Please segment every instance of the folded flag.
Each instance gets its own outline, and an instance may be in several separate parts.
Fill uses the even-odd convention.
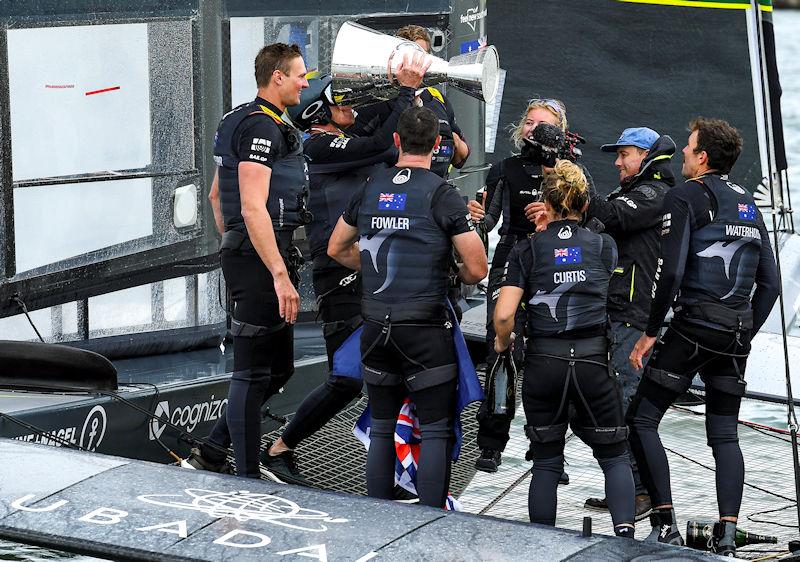
[[[395,461],[395,484],[401,487],[412,494],[417,495],[416,482],[421,440],[420,428],[414,404],[410,399],[406,398],[399,413],[394,435],[395,449],[397,457]],[[369,449],[370,438],[369,433],[370,411],[368,406],[362,415],[357,421],[353,430],[354,435]],[[448,492],[445,509],[453,511],[462,511],[462,505]]]

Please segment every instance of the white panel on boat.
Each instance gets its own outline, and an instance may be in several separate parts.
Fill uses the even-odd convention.
[[[187,278],[176,278],[163,281],[164,309],[164,314],[165,320],[172,322],[185,322],[187,319],[187,303],[186,299],[187,289]]]
[[[247,17],[245,18],[230,18],[230,31],[231,51],[230,55],[231,65],[231,92],[232,106],[235,107],[253,99],[257,88],[253,72],[253,62],[256,55],[265,44],[264,31],[264,17]]]
[[[19,188],[14,190],[14,223],[16,242],[15,246],[17,270],[22,272],[123,242],[151,235],[153,231],[152,216],[152,180],[148,178]]]
[[[112,330],[152,324],[152,286],[148,284],[89,298],[90,333],[92,337],[101,336],[110,334],[101,334],[91,333],[103,330]]]
[[[16,180],[146,167],[151,161],[150,93],[147,24],[126,24],[122,25],[100,25],[8,30],[8,41],[13,175]]]

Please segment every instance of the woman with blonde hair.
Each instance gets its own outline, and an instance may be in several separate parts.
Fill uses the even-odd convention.
[[[542,189],[545,211],[537,220],[538,231],[528,239],[518,242],[509,255],[494,314],[495,338],[494,346],[496,353],[503,353],[511,346],[515,315],[521,301],[525,299],[527,345],[522,397],[527,423],[524,430],[531,443],[528,457],[534,459],[529,495],[530,522],[555,525],[558,481],[563,470],[565,438],[568,422],[575,434],[590,446],[604,473],[606,493],[616,535],[634,537],[634,486],[627,449],[627,434],[619,390],[609,368],[606,302],[609,282],[617,260],[616,246],[611,236],[591,232],[578,224],[589,202],[587,179],[580,166],[561,159],[545,180]],[[569,402],[575,406],[575,416],[569,420]]]
[[[502,214],[503,220],[499,230],[500,239],[495,248],[488,279],[486,333],[487,355],[487,365],[494,364],[496,357],[493,349],[494,331],[492,324],[492,316],[497,296],[498,282],[508,255],[515,244],[535,231],[535,224],[525,216],[525,208],[531,203],[539,200],[541,184],[544,172],[542,165],[519,154],[515,154],[492,166],[486,181],[486,194],[483,202],[470,201],[468,205],[472,220],[487,232],[492,230]],[[501,454],[508,440],[511,420],[508,416],[491,414],[485,401],[478,414],[479,428],[477,439],[481,454],[476,463],[476,469],[487,472],[496,472],[501,462]],[[518,122],[510,127],[512,141],[517,150],[522,150],[525,138],[531,138],[536,127],[542,123],[557,127],[563,132],[567,130],[566,107],[559,99],[532,99],[528,103]],[[516,333],[517,337],[522,337],[523,318],[520,311]],[[521,366],[522,354],[515,355],[515,362]]]

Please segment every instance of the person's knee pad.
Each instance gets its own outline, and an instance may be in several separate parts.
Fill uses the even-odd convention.
[[[542,458],[554,458],[563,454],[565,443],[565,435],[568,427],[567,423],[547,426],[536,426],[528,425],[524,426],[526,435],[531,443],[529,450],[526,454],[526,460]]]
[[[396,419],[377,419],[373,418],[371,421],[370,430],[370,438],[387,438],[393,440],[397,421]]]
[[[554,456],[538,458],[533,458],[533,470],[538,471],[543,471],[555,473],[560,476],[562,474],[564,466],[564,454]]]
[[[451,418],[444,418],[428,423],[420,423],[420,427],[421,437],[423,441],[439,439],[440,440],[449,440],[453,435],[453,426]]]
[[[738,425],[737,416],[718,415],[710,413],[706,413],[707,444],[711,447],[726,443],[738,443]]]

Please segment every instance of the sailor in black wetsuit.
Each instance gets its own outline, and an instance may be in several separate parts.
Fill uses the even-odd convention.
[[[516,312],[522,299],[526,301],[527,331],[526,360],[522,391],[527,424],[524,429],[531,442],[529,458],[534,459],[529,496],[530,522],[555,525],[558,482],[563,470],[565,438],[568,422],[576,435],[591,447],[604,473],[608,502],[616,534],[633,538],[634,488],[626,440],[627,435],[618,386],[610,371],[606,305],[609,282],[617,260],[616,246],[611,236],[591,232],[577,225],[589,199],[586,177],[576,164],[564,160],[557,162],[553,176],[548,178],[543,187],[546,229],[518,242],[509,255],[494,316],[496,335],[495,351],[502,354],[511,344]],[[569,403],[575,406],[575,418],[568,419]]]
[[[457,369],[452,330],[453,320],[447,312],[446,298],[449,261],[454,246],[464,261],[458,268],[463,282],[473,283],[486,275],[487,264],[483,246],[469,218],[466,206],[456,190],[429,169],[433,151],[439,139],[437,118],[429,109],[414,107],[405,111],[400,118],[394,142],[400,150],[397,166],[373,175],[361,193],[354,197],[335,229],[328,247],[328,254],[346,267],[360,270],[363,278],[362,314],[364,319],[361,347],[364,378],[370,400],[371,421],[370,444],[367,461],[367,489],[370,496],[387,499],[394,498],[395,428],[398,414],[405,398],[410,395],[417,408],[422,440],[417,476],[417,489],[421,504],[443,508],[447,494],[450,470],[456,397]]]
[[[331,97],[331,76],[309,80],[310,86],[303,93],[300,104],[291,108],[289,113],[295,125],[311,133],[304,143],[304,153],[309,165],[311,180],[309,207],[314,217],[312,223],[306,226],[313,263],[313,282],[326,345],[330,375],[327,381],[311,392],[300,405],[281,437],[262,454],[262,464],[283,480],[303,483],[293,452],[300,442],[314,433],[361,393],[361,381],[348,377],[336,376],[333,370],[333,354],[361,323],[361,279],[357,272],[340,265],[327,255],[328,242],[334,227],[354,193],[361,190],[369,175],[396,163],[397,157],[393,137],[400,114],[412,105],[413,98],[428,65],[423,57],[409,58],[398,67],[397,78],[402,87],[394,105],[394,111],[374,134],[368,137],[353,137],[342,131],[354,121],[351,107],[337,106]]]
[[[414,103],[433,110],[439,121],[439,133],[442,139],[439,145],[435,150],[431,166],[431,171],[445,178],[449,175],[451,167],[460,168],[465,164],[470,152],[462,131],[456,121],[454,111],[447,98],[438,88],[428,87],[417,91]],[[357,120],[353,132],[362,136],[370,134],[386,120],[393,110],[394,100],[389,102],[373,104],[359,109],[357,113]],[[426,53],[430,53],[431,37],[425,28],[415,25],[407,25],[398,30],[395,36],[414,42],[422,48]]]
[[[285,107],[299,103],[302,89],[307,87],[306,69],[298,47],[277,43],[263,47],[254,63],[259,96],[253,101],[239,106],[223,116],[215,136],[214,153],[218,168],[210,197],[217,225],[224,229],[220,253],[223,274],[234,303],[231,331],[234,345],[234,369],[230,386],[226,417],[219,420],[208,439],[214,446],[202,445],[183,465],[218,471],[224,467],[225,450],[233,442],[237,475],[260,479],[261,405],[288,381],[294,370],[292,325],[296,320],[299,304],[296,249],[292,245],[293,231],[309,220],[305,205],[309,179],[298,130],[281,120]]]
[[[751,194],[727,177],[741,151],[742,141],[738,131],[722,120],[699,118],[690,123],[691,134],[684,153],[683,176],[691,179],[672,189],[665,196],[661,250],[647,328],[629,356],[634,368],[642,368],[642,358],[656,345],[626,417],[631,430],[630,443],[637,460],[641,476],[651,496],[654,509],[650,517],[653,529],[648,539],[683,545],[672,503],[668,462],[657,428],[667,408],[690,387],[693,378],[698,372],[705,383],[707,439],[715,457],[716,485],[720,521],[715,527],[713,547],[718,554],[734,556],[736,523],[742,499],[744,464],[737,437],[737,423],[740,401],[745,392],[744,372],[751,339],[767,318],[780,291],[776,265],[765,224]],[[661,342],[655,342],[670,305],[675,314]]]
[[[531,203],[539,200],[543,171],[542,166],[529,161],[520,155],[507,158],[491,168],[487,178],[487,190],[484,202],[470,201],[468,206],[473,220],[488,232],[493,229],[502,213],[503,221],[499,229],[500,239],[495,248],[490,270],[487,291],[487,317],[486,326],[487,366],[492,365],[497,357],[494,351],[494,329],[492,321],[495,304],[499,293],[499,282],[509,253],[516,243],[535,231],[535,224],[525,216],[525,208]],[[490,414],[486,400],[478,411],[479,429],[477,441],[481,454],[476,463],[476,469],[488,472],[496,472],[501,462],[501,454],[509,438],[510,417]],[[530,138],[535,128],[541,123],[548,123],[566,130],[567,124],[565,107],[560,101],[551,99],[535,99],[530,101],[511,137],[517,148],[522,148],[524,138]],[[519,310],[514,334],[521,342],[524,328],[524,310]],[[521,366],[523,358],[522,345],[514,353],[515,361]]]

